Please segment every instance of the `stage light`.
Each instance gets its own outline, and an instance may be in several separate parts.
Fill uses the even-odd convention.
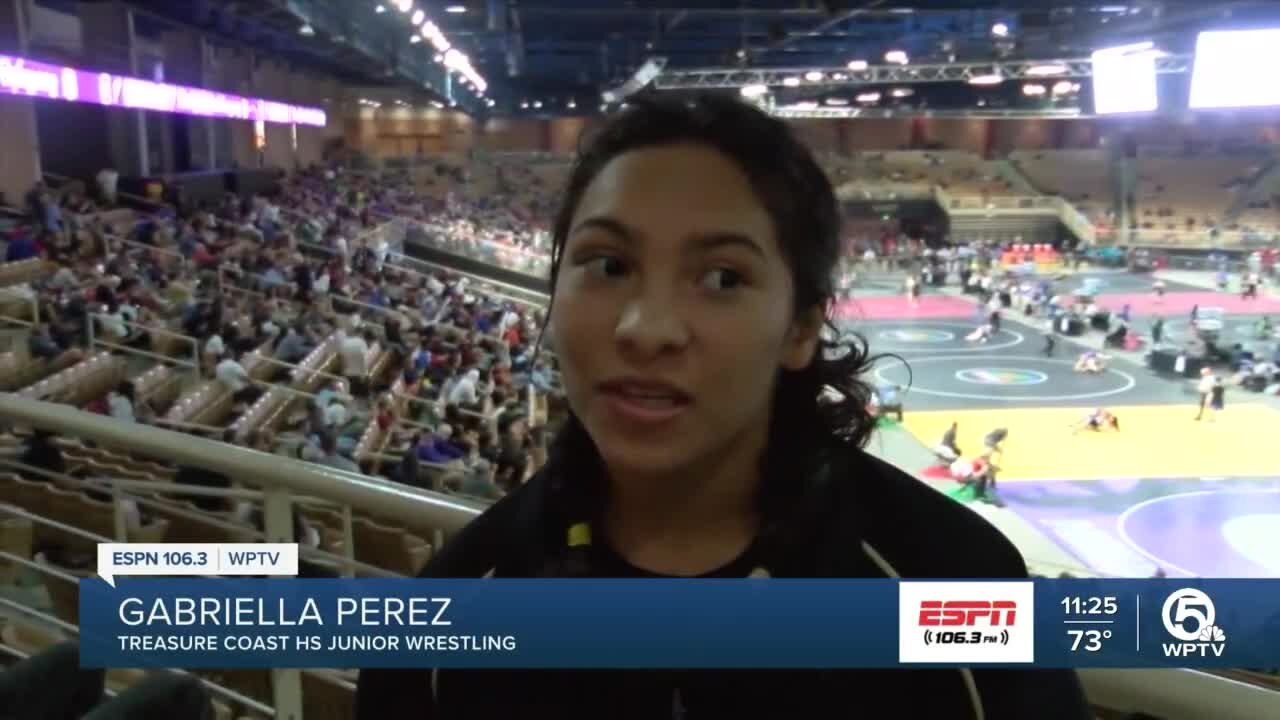
[[[1063,95],[1071,93],[1073,90],[1073,85],[1071,82],[1063,80],[1055,83],[1052,89],[1052,95]]]
[[[832,106],[843,106],[848,105],[848,100],[841,98],[827,98],[825,101],[826,104]]]
[[[875,103],[880,101],[882,95],[878,92],[871,92],[869,93],[863,93],[856,96],[856,101],[863,103]]]
[[[1022,89],[1023,94],[1029,96],[1042,96],[1046,94],[1047,90],[1045,86],[1033,83],[1024,85]]]
[[[824,76],[822,72],[816,71],[810,71],[804,75],[805,79],[810,82],[820,82]]]
[[[399,10],[404,13],[408,13],[412,10],[413,6],[413,0],[397,0],[396,4]]]
[[[421,25],[425,18],[425,13],[422,9],[417,9],[411,17],[411,24],[415,26]]]
[[[1009,29],[1008,25],[1002,22],[996,22],[991,29],[991,34],[996,37],[1003,38],[1009,36]]]
[[[455,14],[459,14],[467,12],[467,8],[462,5],[451,5],[446,7],[445,11],[449,13]]]
[[[967,81],[972,85],[988,86],[997,85],[1004,81],[1004,77],[998,72],[992,72],[973,76]]]
[[[832,80],[839,81],[844,81],[848,79],[848,75],[844,73],[832,73]]]
[[[542,102],[540,101],[535,101],[533,104],[533,108],[536,109],[541,109],[542,107]]]
[[[889,63],[903,65],[908,64],[909,60],[909,57],[905,51],[899,50],[889,50],[884,57],[885,61]]]
[[[904,98],[912,96],[915,92],[909,88],[897,88],[891,91],[891,95],[895,98]]]
[[[795,76],[784,78],[784,79],[782,84],[787,87],[796,87],[800,85],[800,79]]]
[[[520,105],[521,109],[528,109],[530,104],[526,101],[522,101]]]
[[[848,61],[847,67],[849,70],[856,71],[865,71],[868,67],[868,63],[864,60],[855,60]]]
[[[299,34],[305,37],[312,37],[315,35],[315,31],[313,27],[308,23],[304,23],[299,29]]]
[[[383,4],[378,4],[375,9],[375,13],[381,14],[386,12],[386,8]]]
[[[574,99],[570,99],[567,104],[568,109],[576,109],[576,102]]]
[[[1047,77],[1063,75],[1070,71],[1066,65],[1059,63],[1047,63],[1049,64],[1034,65],[1026,70],[1026,75],[1036,77]]]
[[[421,40],[421,36],[415,34],[410,37],[410,44],[418,44]]]
[[[768,91],[767,86],[762,84],[751,84],[740,87],[740,94],[746,98],[756,98],[765,95]]]

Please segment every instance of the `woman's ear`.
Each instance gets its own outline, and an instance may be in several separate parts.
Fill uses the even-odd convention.
[[[817,349],[822,328],[825,321],[825,314],[822,306],[816,305],[796,315],[793,321],[784,344],[781,364],[784,369],[796,371],[801,370],[809,366]]]

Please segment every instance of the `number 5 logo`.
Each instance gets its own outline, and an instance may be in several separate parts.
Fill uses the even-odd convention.
[[[1214,603],[1203,591],[1191,588],[1184,588],[1170,594],[1164,603],[1161,616],[1166,631],[1176,639],[1186,642],[1197,642],[1202,631],[1205,627],[1213,626],[1216,612]]]

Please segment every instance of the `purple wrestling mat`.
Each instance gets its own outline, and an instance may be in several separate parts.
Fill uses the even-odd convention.
[[[1082,563],[1100,574],[1123,577],[1147,577],[1162,568],[1169,576],[1280,578],[1280,479],[1213,479],[1124,479],[1077,481],[1012,482],[999,485],[999,495],[1009,508],[1032,523]]]

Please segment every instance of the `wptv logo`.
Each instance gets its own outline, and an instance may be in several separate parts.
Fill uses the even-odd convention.
[[[1182,642],[1165,643],[1161,645],[1165,657],[1221,657],[1225,648],[1226,634],[1216,623],[1216,607],[1211,598],[1203,591],[1193,588],[1184,588],[1171,593],[1166,599],[1161,610],[1161,620],[1166,631],[1171,637]]]
[[[1030,582],[902,582],[899,587],[899,663],[1030,663],[1034,661],[1034,585]]]

